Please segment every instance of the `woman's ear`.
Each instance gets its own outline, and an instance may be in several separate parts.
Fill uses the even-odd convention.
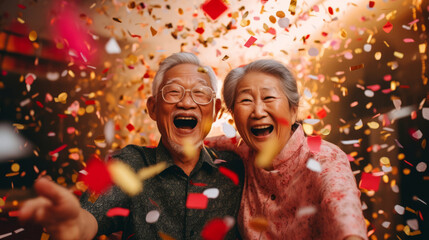
[[[150,116],[152,120],[156,121],[156,98],[154,96],[150,96],[147,101],[147,108],[149,115]]]
[[[290,109],[291,113],[291,125],[292,125],[297,121],[298,107],[293,107],[293,105]]]

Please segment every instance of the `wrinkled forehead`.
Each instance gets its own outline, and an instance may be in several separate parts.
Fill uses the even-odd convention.
[[[180,64],[168,70],[165,74],[162,82],[162,86],[173,83],[183,85],[203,85],[211,87],[210,76],[206,73],[205,69],[199,66],[191,64]]]

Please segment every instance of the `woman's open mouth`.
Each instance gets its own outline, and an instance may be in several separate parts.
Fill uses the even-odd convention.
[[[274,128],[273,125],[268,124],[266,125],[262,125],[251,127],[251,130],[252,134],[258,137],[260,136],[264,136],[268,135],[272,132]]]
[[[176,128],[185,129],[194,129],[198,122],[196,118],[194,117],[190,117],[178,116],[174,118],[173,122]]]

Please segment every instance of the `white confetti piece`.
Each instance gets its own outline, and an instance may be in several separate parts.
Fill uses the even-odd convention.
[[[223,220],[224,220],[224,222],[228,228],[229,229],[230,229],[234,226],[235,222],[235,221],[234,217],[230,216],[225,216]]]
[[[418,222],[418,220],[416,219],[410,219],[406,221],[407,225],[412,229],[415,231],[419,229]]]
[[[305,88],[304,93],[305,96],[310,99],[311,97],[312,99],[312,95],[309,89],[307,88]]]
[[[419,130],[415,131],[413,134],[412,132],[412,137],[414,137],[416,139],[421,139],[423,135],[423,133]]]
[[[47,72],[46,77],[49,81],[55,81],[59,79],[60,75],[58,72]]]
[[[312,171],[317,172],[319,172],[319,174],[322,170],[321,164],[319,162],[312,158],[310,158],[307,162],[306,167]]]
[[[297,210],[296,214],[296,218],[300,218],[307,215],[312,215],[316,213],[317,212],[317,208],[314,206],[304,206],[306,207],[302,207]]]
[[[361,209],[364,210],[368,209],[368,207],[366,203],[364,202],[362,202],[362,206]]]
[[[20,102],[20,106],[23,107],[27,105],[32,101],[30,100],[32,99],[28,98],[26,99],[25,99]]]
[[[421,162],[416,165],[416,169],[418,172],[422,172],[426,171],[427,167],[427,164],[425,162]]]
[[[12,235],[12,232],[8,233],[0,235],[0,239],[2,239],[8,237]]]
[[[111,120],[110,120],[105,124],[104,129],[104,131],[105,139],[108,144],[112,143],[114,139],[115,130],[114,129],[114,122]]]
[[[211,188],[207,189],[202,193],[208,197],[206,198],[210,198],[214,199],[218,197],[219,193],[219,189],[215,188]]]
[[[20,228],[18,229],[17,229],[13,232],[16,234],[21,232],[24,231],[24,228]]]
[[[394,106],[396,110],[400,110],[402,102],[400,99],[394,99],[392,100],[394,105]]]
[[[422,111],[422,115],[424,119],[429,120],[429,108],[423,108]]]
[[[117,54],[121,53],[121,49],[118,44],[115,38],[110,38],[106,44],[105,47],[106,52],[109,54]]]
[[[24,138],[14,131],[13,127],[8,124],[0,124],[0,162],[6,160],[15,159],[27,156],[31,151],[31,146],[27,143],[27,147],[23,147],[26,142]]]
[[[391,166],[387,167],[388,166],[382,166],[382,169],[384,173],[388,173],[392,171],[392,167]]]
[[[360,142],[360,140],[344,140],[340,142],[345,145],[349,145],[356,144]]]
[[[382,223],[382,226],[385,228],[389,228],[389,227],[391,224],[391,222],[385,221]]]
[[[153,211],[149,211],[146,216],[146,222],[149,223],[154,223],[158,221],[160,215],[159,211],[155,210],[151,210]]]
[[[403,215],[405,210],[405,208],[399,205],[395,205],[394,208],[397,213],[401,215]]]
[[[366,52],[370,52],[372,48],[372,45],[370,44],[365,44],[363,47],[364,51]]]
[[[391,187],[392,191],[396,193],[399,193],[399,189],[398,185],[394,185],[392,186]]]
[[[308,51],[309,56],[315,57],[315,56],[319,55],[319,50],[317,48],[311,47]]]
[[[320,119],[304,119],[303,122],[308,124],[312,125],[316,124],[320,122]]]
[[[233,126],[229,124],[224,122],[222,125],[222,129],[226,137],[231,138],[235,137],[236,135],[236,131]]]
[[[367,97],[373,97],[374,96],[374,92],[372,90],[368,90],[368,89],[364,91],[364,95]]]
[[[289,25],[289,19],[287,18],[280,18],[278,21],[278,25],[282,28],[287,28]]]

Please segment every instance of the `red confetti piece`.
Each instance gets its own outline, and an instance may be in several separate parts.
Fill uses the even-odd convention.
[[[332,16],[334,13],[332,7],[329,7],[328,10],[328,11]]]
[[[322,32],[322,36],[326,37],[327,35],[328,37],[328,33],[326,32]]]
[[[371,85],[367,86],[367,88],[373,91],[377,91],[380,90],[381,86],[380,88],[380,85],[376,84],[375,85]]]
[[[289,126],[289,123],[287,119],[283,118],[278,118],[277,120],[279,124],[287,126]]]
[[[326,117],[327,115],[326,110],[323,108],[316,113],[320,120],[321,119],[322,119]]]
[[[67,115],[63,114],[57,114],[57,116],[62,119],[68,118],[67,117]]]
[[[19,211],[9,211],[8,213],[9,217],[18,217],[19,215]]]
[[[65,144],[61,146],[54,150],[49,152],[49,155],[54,155],[54,154],[59,152],[66,148],[67,146],[67,144]]]
[[[369,8],[373,8],[374,7],[375,3],[374,1],[369,1]]]
[[[205,30],[203,29],[205,28],[198,27],[195,31],[200,34],[203,34]]]
[[[404,37],[403,42],[408,43],[416,42],[413,40],[415,39],[409,38],[405,38]]]
[[[208,184],[202,183],[194,183],[191,179],[190,181],[190,185],[202,187],[206,187],[207,185]]]
[[[213,20],[215,20],[223,13],[228,9],[228,6],[221,0],[208,0],[202,4],[201,9]]]
[[[204,227],[201,233],[202,238],[205,240],[223,240],[226,235],[228,231],[228,227],[223,220],[224,219],[217,218],[213,218],[215,219],[210,220]]]
[[[244,45],[245,47],[249,48],[257,39],[255,37],[251,36]]]
[[[140,91],[144,89],[144,84],[142,84],[138,89],[138,91]]]
[[[109,209],[107,213],[106,212],[106,216],[110,217],[119,216],[125,217],[129,215],[130,210],[128,209],[117,207]]]
[[[360,69],[364,67],[364,64],[358,64],[360,65],[352,66],[350,68],[349,67],[350,71],[354,71]]]
[[[322,140],[320,136],[308,136],[307,139],[307,143],[311,151],[315,152],[319,152],[320,150],[320,146],[322,142]]]
[[[44,106],[40,101],[36,101],[36,104],[41,108],[45,107]]]
[[[187,198],[186,207],[190,209],[205,209],[207,208],[208,200],[207,196],[201,193],[190,193]]]
[[[220,172],[227,177],[232,180],[235,185],[238,185],[239,181],[238,175],[233,171],[225,167],[221,166],[220,165],[219,170]]]
[[[381,181],[381,176],[375,176],[372,174],[363,172],[361,177],[361,181],[360,182],[359,187],[364,189],[377,191],[379,187],[380,179]]]
[[[390,22],[388,22],[383,26],[383,30],[387,33],[388,33],[392,30],[393,26]]]
[[[276,30],[273,28],[269,28],[267,32],[273,35],[276,35]]]
[[[106,68],[102,71],[102,74],[108,73],[106,72],[110,69],[108,68]]]
[[[87,105],[94,105],[95,104],[95,100],[86,100],[85,103]]]
[[[23,4],[18,4],[18,7],[24,10],[26,9],[26,6],[22,5]]]
[[[388,75],[386,75],[383,77],[384,81],[391,81],[392,77],[389,73]]]
[[[84,170],[88,173],[86,175],[80,174],[80,178],[88,187],[91,191],[98,194],[102,193],[111,187],[113,183],[109,172],[105,163],[94,154],[88,162],[87,166]]]
[[[25,83],[29,85],[33,84],[33,83],[35,79],[35,78],[34,74],[27,74],[26,78],[25,79]]]
[[[135,128],[130,122],[126,127],[130,132],[134,130]]]

